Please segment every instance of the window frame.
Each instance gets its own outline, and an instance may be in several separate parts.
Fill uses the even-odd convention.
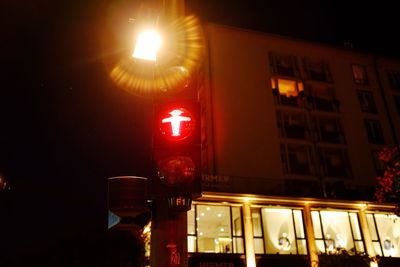
[[[357,90],[357,94],[360,107],[361,111],[367,113],[372,113],[376,114],[377,112],[376,106],[373,94],[371,91],[365,90]]]
[[[261,207],[252,207],[251,210],[252,215],[256,209],[260,219],[261,232],[262,236],[254,236],[254,224],[253,227],[253,243],[257,239],[262,239],[263,249],[264,253],[254,253],[257,255],[267,254],[268,255],[275,255],[272,252],[268,253],[268,249],[266,245],[267,240],[266,239],[265,229],[263,228],[268,228],[267,222],[264,222],[262,213],[264,209],[268,209],[272,210],[281,209],[290,210],[291,215],[290,216],[293,229],[295,246],[296,246],[296,255],[308,255],[309,253],[308,243],[304,215],[304,209],[300,208],[282,207],[274,207],[272,206],[268,207],[265,206]],[[296,223],[294,211],[301,211],[302,228],[301,230],[304,235],[303,237],[298,237],[297,232],[299,231],[296,227]],[[306,254],[300,254],[298,245],[299,241],[305,242]],[[288,253],[282,253],[282,255],[289,255]],[[290,251],[290,255],[293,253]]]
[[[368,85],[369,83],[369,81],[366,67],[364,66],[366,65],[358,64],[353,64],[351,65],[353,80],[355,84],[364,85]]]
[[[312,176],[314,173],[313,165],[314,161],[312,155],[312,149],[311,145],[292,143],[281,143],[280,147],[281,155],[281,159],[283,167],[283,170],[284,174],[293,175],[308,176]],[[296,148],[301,148],[305,150],[301,152],[306,152],[307,159],[304,161],[307,162],[308,170],[309,171],[303,172],[294,172],[293,169],[296,169],[292,166],[294,165],[291,161],[289,156],[289,152],[296,153],[300,151],[296,151]],[[290,151],[289,151],[289,147],[294,148],[295,148],[294,150]],[[302,165],[306,165],[304,164],[299,164]]]
[[[321,82],[332,83],[333,81],[330,69],[329,62],[325,60],[321,59],[320,59],[303,58],[303,63],[306,74],[307,79],[310,80]]]
[[[318,153],[320,160],[321,164],[322,162],[323,172],[324,176],[328,177],[345,178],[350,178],[352,177],[352,173],[349,159],[346,148],[340,148],[322,147],[318,147]],[[332,173],[332,168],[331,171],[328,162],[330,159],[329,155],[336,154],[340,155],[342,162],[342,167],[344,171],[344,175],[337,175]]]
[[[379,120],[371,119],[364,119],[364,122],[367,135],[368,141],[370,144],[381,144],[379,145],[385,144],[385,139],[383,133],[383,132],[380,121]]]
[[[285,106],[300,107],[300,99],[304,97],[304,86],[302,82],[298,80],[294,79],[284,78],[272,77],[270,80],[271,84],[272,92],[274,96],[275,103],[279,105]],[[281,85],[284,81],[289,82],[293,82],[294,86],[293,88],[295,92],[296,96],[291,96],[285,95],[283,91],[281,93],[280,89]],[[281,79],[282,83],[279,83]]]
[[[187,236],[188,240],[191,237],[195,239],[195,251],[187,251],[190,253],[198,253],[217,254],[240,255],[244,255],[246,250],[245,247],[246,246],[245,241],[244,230],[243,211],[241,206],[237,205],[228,204],[224,205],[218,205],[207,203],[193,203],[191,210],[193,210],[194,234],[189,233],[189,218],[188,219]],[[230,245],[232,252],[213,252],[199,251],[199,244],[198,223],[198,206],[221,207],[229,207],[230,240]],[[232,216],[232,208],[238,208],[240,212],[240,219],[241,235],[235,234],[233,217]],[[237,252],[236,246],[234,245],[235,239],[241,239],[242,243],[243,252]],[[189,211],[187,215],[189,216]]]
[[[389,71],[387,72],[388,76],[388,79],[392,90],[395,91],[400,91],[400,71]]]
[[[320,251],[323,253],[329,253],[333,250],[328,250],[327,245],[327,229],[324,228],[323,220],[322,219],[321,212],[346,212],[348,220],[351,235],[351,239],[353,242],[353,247],[357,252],[362,253],[366,251],[365,243],[360,222],[359,213],[355,211],[343,210],[336,210],[316,209],[312,209],[310,214],[312,219],[312,223],[314,227],[314,238],[315,244],[318,250],[318,244],[317,246],[318,241],[322,241],[323,246],[325,251]],[[355,230],[351,219],[350,214],[355,214],[357,219],[357,229],[360,234],[361,239],[356,238],[354,231]],[[319,228],[321,231],[321,237],[317,237],[315,223],[319,223]],[[358,252],[356,242],[361,242],[363,250]],[[314,218],[312,214],[316,212],[318,213],[318,222],[314,222]],[[339,247],[335,247],[336,249]]]

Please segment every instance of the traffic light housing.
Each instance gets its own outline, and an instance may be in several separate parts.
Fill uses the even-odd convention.
[[[154,136],[153,161],[155,173],[152,188],[153,193],[157,195],[170,196],[194,195],[201,193],[201,128],[200,105],[198,101],[185,99],[175,99],[154,104]]]

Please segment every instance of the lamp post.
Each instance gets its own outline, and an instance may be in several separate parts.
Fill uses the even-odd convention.
[[[199,20],[194,16],[184,16],[184,0],[165,0],[162,5],[158,5],[158,12],[150,12],[133,20],[135,31],[135,48],[121,57],[110,69],[110,78],[122,89],[134,95],[152,99],[154,107],[153,142],[153,172],[149,185],[149,195],[153,203],[152,212],[151,247],[150,263],[152,267],[165,266],[180,266],[184,267],[188,266],[187,247],[187,216],[186,212],[190,207],[193,193],[199,194],[201,181],[200,110],[197,87],[191,80],[197,73],[203,57],[204,47],[204,40]],[[144,18],[149,21],[140,20]]]

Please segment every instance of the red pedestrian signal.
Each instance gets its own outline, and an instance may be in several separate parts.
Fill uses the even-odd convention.
[[[200,120],[200,106],[197,101],[187,100],[175,101],[169,102],[164,102],[155,104],[154,121],[154,147],[153,160],[155,168],[155,181],[153,181],[153,193],[160,195],[176,196],[176,195],[200,193],[201,185],[201,169]]]
[[[186,109],[181,107],[179,108],[166,109],[165,112],[168,114],[161,114],[161,118],[159,120],[160,124],[158,129],[161,135],[163,135],[165,139],[172,141],[177,141],[184,140],[192,134],[196,128],[196,124],[194,116]]]

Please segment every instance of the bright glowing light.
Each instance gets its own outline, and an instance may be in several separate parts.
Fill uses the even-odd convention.
[[[138,38],[132,57],[135,58],[146,60],[155,61],[157,60],[157,53],[159,50],[161,46],[161,38],[159,34],[155,31],[149,30],[150,31],[141,32],[143,33],[139,34]]]
[[[171,123],[172,135],[173,136],[181,136],[180,129],[181,122],[186,121],[191,121],[191,118],[189,117],[182,116],[180,115],[184,112],[178,109],[176,109],[168,113],[172,116],[171,117],[165,118],[162,121],[162,123]]]
[[[127,58],[125,53],[121,53],[122,57],[110,58],[105,62],[109,69],[110,77],[118,86],[132,94],[143,97],[152,97],[156,95],[160,95],[176,93],[186,89],[190,84],[193,78],[197,74],[198,68],[204,58],[205,45],[203,32],[200,21],[196,16],[184,16],[167,25],[157,25],[160,35],[160,49],[156,55],[157,64],[147,64],[143,64],[142,60],[132,60],[132,55],[137,53],[130,54]],[[147,47],[141,44],[137,44],[137,49]],[[168,50],[163,48],[168,46]],[[155,61],[147,61],[151,63]]]

